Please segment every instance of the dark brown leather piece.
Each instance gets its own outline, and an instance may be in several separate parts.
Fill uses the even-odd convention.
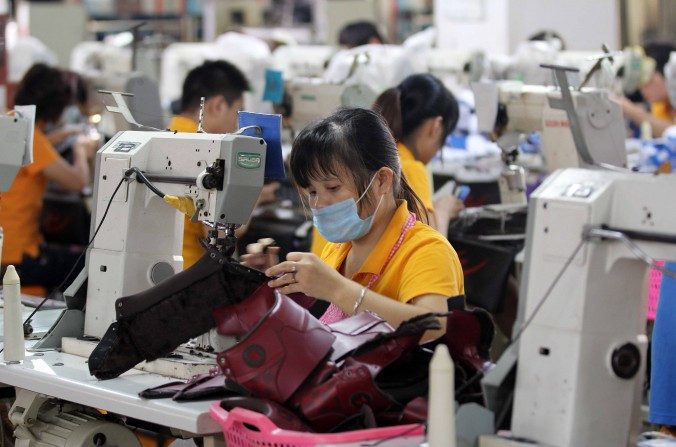
[[[181,344],[208,331],[216,325],[212,312],[215,308],[240,302],[249,296],[267,279],[262,273],[240,265],[231,260],[215,256],[216,252],[206,254],[192,267],[141,293],[118,299],[115,306],[118,311],[118,321],[112,324],[89,358],[89,372],[100,379],[110,379],[118,376],[143,360],[150,361],[169,354]]]
[[[231,290],[226,291],[235,292],[240,288],[238,283],[242,283],[246,281],[253,281],[256,286],[264,282],[268,279],[264,274],[257,270],[242,265],[226,257],[209,247],[205,254],[191,267],[176,274],[166,280],[151,288],[133,295],[119,298],[116,302],[116,312],[117,320],[125,319],[156,305],[168,297],[181,292],[216,272],[221,271],[226,275],[228,280],[233,280],[236,276],[240,278]],[[243,296],[240,292],[235,296],[224,296],[229,302],[224,304],[238,302],[247,297],[252,290],[249,285],[248,293]]]
[[[385,411],[397,404],[378,390],[374,382],[370,366],[348,358],[340,371],[324,383],[307,390],[305,394],[294,399],[294,403],[298,406],[299,411],[308,421],[313,428],[320,432],[329,432],[344,421],[359,413],[366,404],[376,413]]]
[[[218,365],[226,376],[230,377],[257,397],[262,397],[281,403],[285,402],[301,385],[328,354],[335,339],[325,326],[313,317],[304,309],[287,297],[279,294],[275,297],[275,304],[251,331],[235,346],[217,355]]]
[[[377,386],[378,375],[389,366],[394,365],[408,354],[419,349],[418,344],[424,332],[431,329],[438,329],[441,325],[433,315],[424,315],[404,322],[395,332],[380,334],[354,351],[344,362],[338,372],[325,381],[314,386],[304,386],[292,399],[290,403],[299,411],[312,427],[319,431],[329,431],[343,421],[357,414],[365,404],[377,415],[400,405]]]
[[[217,323],[216,327],[218,334],[228,336],[240,336],[245,334],[252,330],[259,322],[268,313],[275,303],[275,292],[265,283],[259,286],[249,297],[240,303],[223,306],[216,308],[213,312],[213,317]]]

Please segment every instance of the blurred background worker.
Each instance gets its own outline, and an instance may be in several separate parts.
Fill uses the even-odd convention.
[[[370,44],[383,44],[385,42],[375,24],[369,21],[357,21],[345,25],[340,31],[338,38],[339,44],[349,49],[360,46]]]
[[[227,133],[236,131],[238,127],[238,112],[244,108],[244,94],[250,87],[249,83],[244,74],[232,64],[226,61],[207,61],[189,72],[183,84],[181,102],[181,112],[172,118],[169,124],[169,129],[180,132],[197,132],[200,109],[201,98],[205,97],[203,116],[203,130],[208,133]],[[184,230],[183,249],[184,269],[194,264],[205,252],[199,241],[206,235],[206,230],[202,222],[191,222],[190,216],[186,216],[184,220]],[[278,185],[270,184],[263,190],[259,203],[274,201],[275,191]]]
[[[72,267],[80,253],[68,248],[43,245],[44,239],[39,227],[39,221],[43,198],[48,181],[52,181],[67,191],[81,191],[90,182],[90,171],[88,161],[93,155],[92,146],[81,140],[74,141],[73,150],[73,163],[69,163],[57,152],[44,133],[45,128],[58,122],[64,110],[71,100],[72,91],[61,70],[40,63],[30,68],[18,85],[14,100],[15,105],[36,105],[36,119],[33,140],[33,163],[21,168],[9,190],[2,194],[0,210],[0,225],[4,228],[3,266],[13,264],[19,273],[25,293],[42,294],[60,284]]]
[[[462,201],[450,194],[439,198],[433,202],[431,181],[426,166],[444,145],[448,136],[458,123],[459,113],[458,103],[453,95],[439,79],[429,74],[417,74],[408,77],[397,86],[389,89],[382,93],[373,105],[374,109],[383,115],[397,143],[403,174],[416,193],[422,200],[429,214],[430,225],[446,236],[450,220],[456,218],[463,207]]]
[[[676,122],[676,109],[670,104],[665,77],[665,66],[669,60],[670,53],[676,50],[676,46],[669,43],[651,43],[644,46],[645,55],[655,60],[655,70],[649,80],[640,87],[641,96],[647,103],[649,110],[642,104],[635,103],[622,96],[620,102],[624,115],[638,126],[647,121],[654,137],[662,136],[665,130]]]

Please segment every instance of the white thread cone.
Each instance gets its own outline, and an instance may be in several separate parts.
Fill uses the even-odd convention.
[[[429,447],[456,447],[455,407],[454,396],[454,368],[452,360],[446,345],[440,344],[436,348],[430,364],[429,371],[428,429],[427,436]]]
[[[4,311],[3,328],[3,341],[4,347],[3,356],[5,362],[16,362],[25,359],[25,349],[20,296],[20,279],[13,265],[9,265],[3,278]]]

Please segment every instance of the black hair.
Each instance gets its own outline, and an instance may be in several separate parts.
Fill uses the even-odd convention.
[[[429,74],[415,74],[406,78],[397,86],[384,91],[375,101],[373,108],[383,116],[389,127],[396,141],[401,141],[413,133],[426,119],[441,116],[444,129],[444,140],[453,130],[457,124],[459,117],[459,109],[458,104],[454,96],[443,84],[439,79]]]
[[[72,93],[71,103],[74,104],[83,106],[87,104],[89,97],[89,84],[81,75],[73,71],[64,71],[64,78],[69,85]]]
[[[672,44],[665,42],[652,42],[644,45],[644,51],[647,56],[652,58],[656,61],[655,71],[663,75],[665,66],[668,63],[671,52],[676,51],[676,47]]]
[[[250,88],[249,83],[245,76],[239,69],[229,62],[222,60],[215,61],[207,61],[189,72],[183,84],[181,103],[181,107],[182,111],[189,111],[199,107],[201,97],[209,98],[214,96],[223,95],[230,106],[237,100],[242,97],[243,93]]]
[[[297,187],[305,189],[309,187],[312,180],[320,180],[331,176],[340,178],[345,175],[345,170],[351,174],[359,196],[363,194],[377,171],[385,166],[394,172],[393,192],[396,199],[403,199],[407,201],[408,209],[416,214],[418,219],[426,222],[428,218],[424,205],[403,176],[396,144],[384,121],[380,115],[373,111],[361,108],[342,108],[322,120],[312,123],[303,129],[294,140],[290,157],[290,164],[292,177]],[[374,198],[367,194],[362,201],[374,205]]]
[[[34,104],[36,107],[36,120],[50,123],[54,123],[59,121],[66,106],[71,102],[72,96],[72,91],[61,70],[41,63],[32,66],[25,74],[19,83],[14,96],[14,105],[29,105]]]
[[[550,42],[557,38],[561,45],[560,50],[563,51],[566,49],[565,41],[559,33],[553,30],[549,29],[545,29],[537,32],[531,35],[527,40],[530,41],[541,41]]]
[[[385,42],[374,23],[367,21],[358,21],[356,22],[349,23],[342,28],[338,36],[339,44],[351,48],[371,43],[371,39],[376,39],[381,43]]]

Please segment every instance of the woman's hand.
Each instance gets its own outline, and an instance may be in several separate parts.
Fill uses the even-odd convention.
[[[318,257],[311,253],[292,252],[287,255],[287,260],[264,271],[267,276],[275,278],[268,283],[270,287],[277,288],[282,294],[302,293],[308,296],[332,302],[339,296],[342,289],[346,284],[351,282],[325,263]]]
[[[264,271],[279,263],[279,254],[280,248],[272,245],[274,241],[270,239],[261,239],[256,243],[248,244],[246,248],[248,253],[240,256],[240,263],[248,267],[263,271]]]
[[[435,214],[441,219],[441,217],[445,218],[448,221],[452,220],[457,219],[460,213],[464,208],[463,202],[458,198],[452,195],[446,195],[437,199],[434,203]]]

